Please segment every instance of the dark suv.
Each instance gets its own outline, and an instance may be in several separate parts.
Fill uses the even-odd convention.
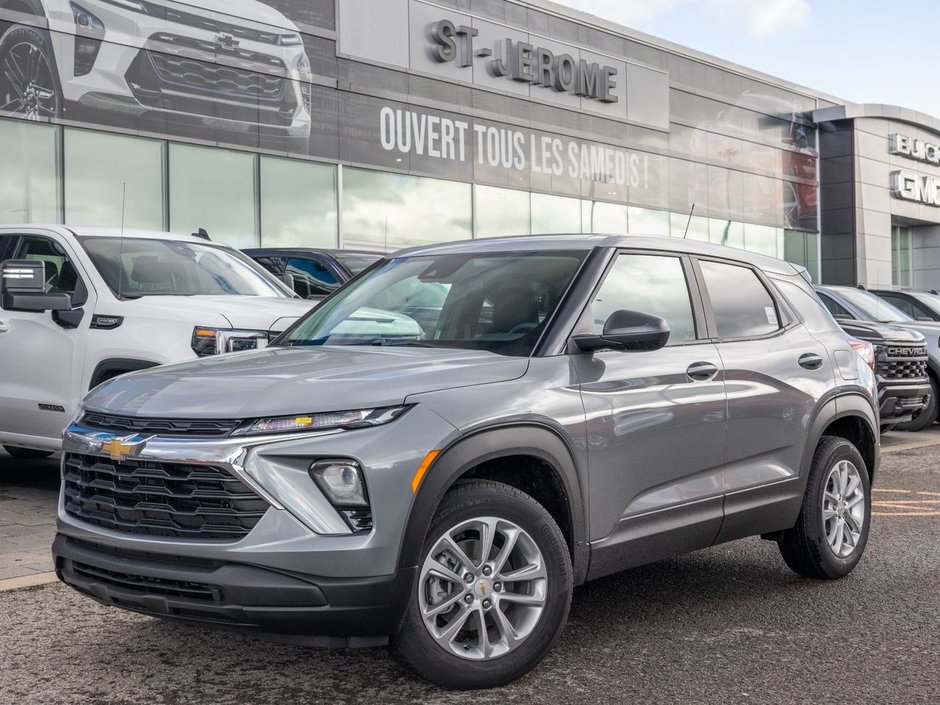
[[[804,577],[833,580],[851,572],[863,554],[870,527],[871,487],[880,460],[875,376],[816,297],[802,269],[756,254],[681,239],[595,236],[555,236],[473,241],[403,251],[371,268],[325,301],[265,349],[132,373],[94,389],[64,436],[63,482],[54,555],[60,579],[101,603],[163,617],[335,646],[393,643],[420,673],[450,688],[493,687],[520,677],[543,660],[565,625],[574,586],[627,568],[755,534],[776,542],[787,565]]]
[[[272,273],[284,279],[302,299],[320,300],[329,295],[347,281],[380,259],[383,255],[366,251],[305,248],[259,248],[244,250],[244,253],[259,263]]]

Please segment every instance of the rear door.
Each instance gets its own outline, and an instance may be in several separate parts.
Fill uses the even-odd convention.
[[[826,347],[810,334],[759,270],[742,264],[701,258],[696,263],[704,286],[703,295],[709,303],[709,323],[724,368],[727,399],[727,439],[723,474],[726,491],[725,520],[719,541],[776,529],[799,512],[792,512],[802,499],[800,475],[804,447],[817,403],[833,387],[832,366]]]
[[[723,371],[716,346],[708,340],[689,259],[674,253],[619,252],[578,325],[577,332],[598,333],[611,313],[624,308],[664,317],[671,330],[668,346],[652,352],[605,351],[572,355],[586,414],[592,549],[591,576],[595,577],[634,565],[709,545],[718,532],[722,516],[722,470],[726,408]]]

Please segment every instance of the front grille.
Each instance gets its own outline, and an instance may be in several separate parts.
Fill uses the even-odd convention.
[[[287,67],[279,58],[243,49],[221,50],[210,42],[167,34],[158,34],[151,37],[147,48],[140,51],[129,67],[125,77],[134,96],[142,105],[156,109],[170,110],[255,123],[283,126],[290,125],[298,105],[287,74]]]
[[[188,437],[219,438],[228,437],[240,422],[233,420],[220,421],[208,420],[163,419],[129,417],[93,412],[86,412],[78,423],[85,428],[123,434],[159,435],[165,437]]]
[[[927,379],[927,362],[928,356],[925,344],[915,345],[889,345],[876,347],[876,369],[878,374],[886,380],[894,381],[923,379]]]
[[[216,539],[236,541],[246,536],[257,524],[270,505],[240,480],[221,468],[199,465],[126,460],[118,463],[107,458],[69,453],[64,459],[63,488],[66,512],[84,522],[123,533],[190,539]]]
[[[220,34],[226,34],[238,39],[270,44],[279,44],[281,36],[297,37],[296,32],[285,32],[281,33],[250,28],[191,13],[168,7],[159,9],[167,21],[201,29]]]
[[[221,602],[221,597],[218,587],[202,583],[144,576],[108,570],[79,562],[73,560],[72,569],[76,575],[107,585],[115,590],[140,595],[156,595],[197,600],[207,602]]]

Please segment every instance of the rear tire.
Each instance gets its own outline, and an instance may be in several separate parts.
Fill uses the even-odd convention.
[[[824,437],[815,452],[800,514],[796,526],[786,531],[778,544],[781,553],[788,566],[795,572],[805,577],[819,579],[836,579],[846,576],[854,569],[864,552],[870,528],[871,498],[869,474],[863,459],[854,445],[839,437]]]
[[[549,513],[531,497],[508,485],[490,481],[461,482],[446,494],[433,520],[422,551],[417,584],[410,598],[402,630],[395,640],[395,647],[421,675],[447,688],[464,689],[493,688],[514,681],[533,669],[546,656],[563,629],[570,605],[573,578],[569,551],[563,535]]]
[[[45,451],[34,449],[30,449],[13,446],[3,445],[4,450],[13,458],[24,460],[31,460],[47,458],[52,455],[52,451]]]
[[[920,431],[930,426],[936,421],[938,412],[938,387],[936,382],[931,376],[930,381],[931,392],[927,405],[910,421],[896,425],[895,428],[898,430],[914,432]]]

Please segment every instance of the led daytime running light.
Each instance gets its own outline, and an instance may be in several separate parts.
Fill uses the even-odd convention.
[[[402,406],[350,411],[329,412],[301,415],[263,418],[250,421],[243,424],[232,433],[233,436],[276,434],[335,429],[347,429],[376,426],[388,423],[402,414],[408,407]]]

